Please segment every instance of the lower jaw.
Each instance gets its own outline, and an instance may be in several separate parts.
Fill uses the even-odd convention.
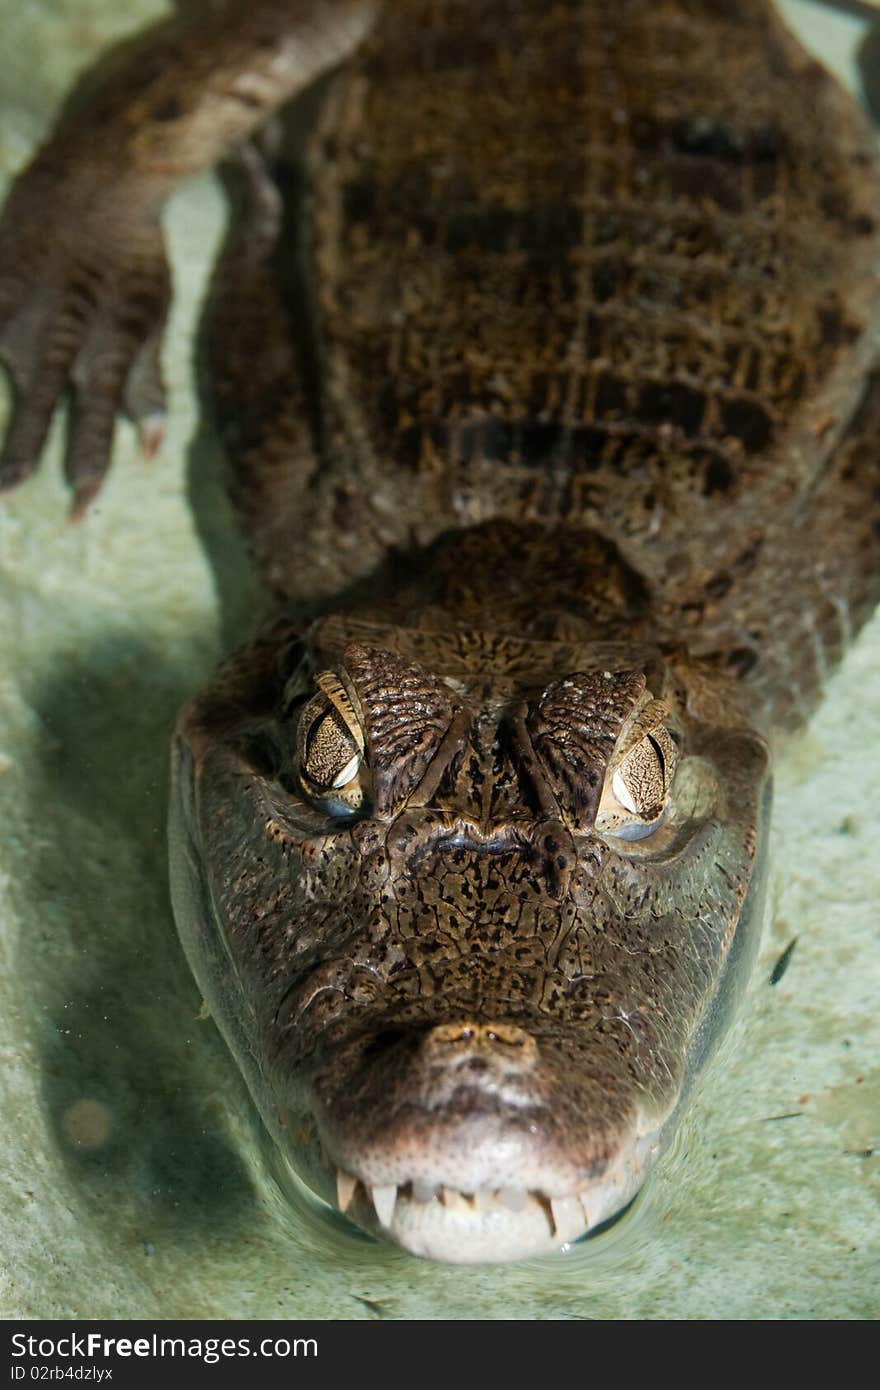
[[[366,1232],[419,1257],[450,1264],[506,1263],[555,1253],[613,1223],[633,1202],[661,1151],[664,1123],[643,1119],[601,1176],[590,1178],[577,1191],[551,1195],[544,1190],[479,1188],[472,1191],[410,1179],[393,1186],[372,1185],[366,1180],[336,1167],[320,1137],[313,1117],[280,1110],[281,1128],[278,1137],[286,1168],[295,1181]]]
[[[609,1223],[629,1205],[639,1187],[618,1186],[603,1206],[594,1202],[595,1217],[590,1217],[583,1198],[574,1196],[550,1199],[539,1193],[527,1193],[518,1211],[511,1211],[495,1193],[463,1194],[447,1188],[428,1202],[417,1201],[405,1188],[400,1192],[388,1224],[381,1224],[366,1197],[357,1196],[347,1214],[363,1227],[419,1257],[451,1264],[504,1263],[558,1252]]]
[[[359,1226],[419,1257],[452,1264],[502,1263],[554,1253],[608,1225],[628,1207],[640,1189],[661,1148],[657,1130],[643,1136],[599,1177],[577,1192],[553,1197],[540,1191],[480,1189],[469,1194],[444,1185],[431,1191],[421,1184],[409,1182],[394,1188],[372,1188],[344,1172],[337,1175],[338,1208]]]
[[[481,1199],[480,1193],[470,1197],[444,1189],[444,1199],[421,1203],[405,1195],[398,1198],[390,1226],[382,1230],[384,1234],[413,1255],[437,1261],[458,1264],[501,1263],[551,1253],[585,1234],[588,1224],[582,1205],[576,1198],[557,1199],[551,1206],[549,1199],[529,1193],[520,1211],[512,1212],[496,1201]]]

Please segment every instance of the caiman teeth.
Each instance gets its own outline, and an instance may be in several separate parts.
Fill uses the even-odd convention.
[[[469,1205],[466,1201],[464,1196],[459,1190],[448,1187],[443,1187],[441,1191],[443,1203],[448,1210],[464,1212],[470,1209]]]
[[[578,1197],[574,1196],[559,1198],[551,1198],[550,1204],[555,1230],[555,1234],[561,1241],[566,1242],[576,1238],[584,1232],[586,1216],[585,1209]]]
[[[337,1202],[340,1212],[344,1213],[352,1201],[358,1182],[357,1178],[339,1169],[337,1173]]]
[[[423,1204],[432,1201],[437,1192],[437,1188],[436,1184],[421,1180],[414,1180],[412,1184],[412,1194],[415,1201]]]
[[[521,1214],[530,1203],[544,1210],[550,1234],[563,1244],[578,1239],[591,1225],[586,1191],[550,1198],[543,1192],[511,1187],[494,1189],[482,1187],[469,1194],[448,1186],[440,1186],[426,1179],[413,1179],[401,1186],[396,1184],[370,1186],[364,1182],[364,1188],[373,1205],[380,1224],[388,1230],[392,1226],[398,1201],[417,1203],[423,1207],[437,1200],[452,1214],[485,1213],[502,1208],[516,1215]],[[339,1168],[336,1177],[338,1211],[345,1213],[353,1201],[361,1179]]]
[[[396,1184],[387,1186],[378,1186],[368,1189],[380,1222],[386,1228],[390,1227],[396,1205],[398,1188]]]
[[[524,1209],[528,1196],[526,1189],[505,1188],[497,1190],[497,1198],[499,1203],[512,1212],[516,1213]]]

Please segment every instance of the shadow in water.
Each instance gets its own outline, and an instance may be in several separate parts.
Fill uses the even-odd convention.
[[[295,414],[320,463],[322,456],[321,391],[311,265],[302,234],[305,146],[333,78],[319,81],[269,124],[257,140],[274,190],[280,198],[281,223],[275,250],[266,255],[256,227],[254,187],[235,154],[217,170],[229,210],[228,226],[211,275],[196,334],[195,350],[201,425],[189,453],[188,499],[200,540],[214,573],[224,643],[229,649],[252,636],[272,612],[273,599],[256,570],[245,530],[260,531],[277,503],[266,491],[281,447],[295,448],[286,429]],[[288,360],[290,380],[266,370],[265,361]],[[245,518],[238,520],[230,494],[235,494]],[[266,459],[265,471],[253,458]],[[283,495],[277,505],[291,506]],[[291,456],[291,472],[298,466]]]
[[[247,1104],[242,1083],[212,1022],[199,1020],[200,999],[176,937],[167,890],[165,826],[169,732],[192,679],[170,665],[166,653],[128,634],[109,632],[89,649],[54,655],[48,677],[33,676],[29,697],[45,731],[32,778],[35,823],[46,812],[60,827],[31,855],[29,897],[43,906],[42,930],[20,940],[17,967],[39,1040],[46,1107],[70,1177],[95,1223],[115,1240],[148,1243],[156,1235],[185,1240],[239,1218],[254,1200],[248,1178],[227,1133],[230,1112]]]
[[[18,941],[16,967],[37,1041],[46,1109],[62,1160],[89,1218],[114,1242],[149,1243],[157,1236],[184,1241],[243,1222],[256,1199],[241,1153],[241,1133],[248,1133],[248,1152],[259,1167],[263,1131],[235,1065],[213,1023],[199,1017],[201,1000],[178,942],[167,887],[166,822],[169,736],[180,707],[207,676],[181,642],[174,654],[125,630],[109,630],[89,646],[49,654],[44,670],[33,669],[25,695],[44,730],[28,777],[32,826],[51,820],[51,830],[27,860],[27,898],[42,906],[42,928]],[[215,577],[224,645],[230,647],[254,631],[266,609],[226,495],[225,460],[208,422],[190,446],[188,465],[189,502]],[[112,47],[82,78],[64,106],[68,113],[87,102],[109,73],[167,38],[171,21],[162,20],[143,33]],[[179,0],[178,10],[198,14],[198,4]]]

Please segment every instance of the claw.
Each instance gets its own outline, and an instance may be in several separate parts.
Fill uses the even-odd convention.
[[[46,440],[56,406],[64,392],[66,384],[66,363],[59,361],[48,366],[37,387],[29,391],[15,390],[16,397],[0,459],[0,490],[10,491],[27,479],[36,467]]]
[[[150,460],[154,459],[160,450],[164,438],[166,419],[165,414],[157,412],[140,420],[138,424],[138,433],[141,452],[145,459]]]
[[[84,484],[76,488],[72,505],[69,514],[69,522],[78,523],[83,520],[90,506],[100,490],[101,480],[99,479]]]
[[[156,333],[141,347],[129,368],[124,390],[123,401],[125,411],[137,427],[141,451],[145,458],[152,459],[157,453],[163,440],[166,421],[166,393],[162,373],[160,357],[161,337]]]

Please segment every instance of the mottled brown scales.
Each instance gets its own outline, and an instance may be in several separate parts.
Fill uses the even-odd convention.
[[[213,285],[208,327],[217,417],[229,453],[229,490],[263,576],[285,605],[275,626],[230,660],[178,724],[171,839],[175,915],[198,981],[289,1164],[314,1192],[415,1253],[452,1261],[509,1260],[560,1246],[616,1217],[641,1187],[746,981],[759,930],[769,801],[768,740],[801,723],[880,590],[880,379],[877,374],[878,179],[873,137],[849,101],[761,0],[483,0],[403,0],[380,7],[351,0],[231,0],[121,74],[58,131],[14,189],[1,224],[0,349],[20,392],[0,471],[9,487],[36,462],[54,402],[69,381],[77,394],[68,469],[80,513],[101,482],[119,406],[155,441],[163,398],[156,354],[167,294],[157,207],[177,178],[213,162],[288,99],[303,96],[276,170],[250,145],[229,168],[240,206]]]
[[[871,142],[825,74],[791,40],[767,5],[559,5],[542,12],[509,3],[396,8],[331,98],[314,149],[314,261],[319,274],[328,430],[347,469],[362,475],[374,493],[423,496],[420,531],[499,515],[597,528],[673,609],[668,627],[698,626],[701,650],[737,641],[740,665],[760,657],[762,627],[742,623],[743,607],[764,606],[769,570],[787,574],[808,541],[785,536],[800,520],[799,501],[822,477],[835,440],[808,434],[821,400],[833,399],[837,432],[855,404],[860,377],[848,368],[873,303],[877,213]],[[736,573],[749,532],[780,512],[785,519],[751,575]],[[838,644],[840,616],[826,610],[819,641]],[[407,510],[395,539],[405,544],[414,516]],[[385,534],[395,525],[384,510],[373,523]]]

